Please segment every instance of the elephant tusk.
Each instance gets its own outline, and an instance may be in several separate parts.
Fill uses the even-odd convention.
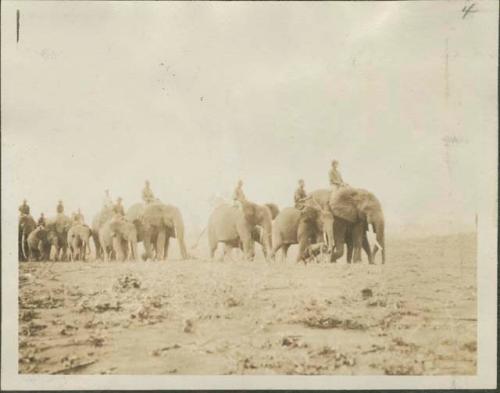
[[[376,239],[375,241],[375,245],[381,250],[383,250],[383,248]]]

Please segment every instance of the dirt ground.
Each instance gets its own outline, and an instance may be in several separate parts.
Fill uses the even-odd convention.
[[[468,375],[476,373],[476,238],[474,233],[450,236],[392,240],[387,242],[387,264],[378,265],[335,263],[295,264],[291,255],[287,263],[246,262],[240,261],[211,262],[206,259],[172,260],[165,262],[127,262],[21,263],[19,289],[19,373],[104,374],[310,374]]]

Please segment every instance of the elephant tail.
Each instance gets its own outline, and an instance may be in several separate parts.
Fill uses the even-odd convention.
[[[207,226],[206,225],[200,233],[195,243],[189,248],[192,250],[196,249],[198,246],[201,239],[201,238],[205,232],[207,228]]]

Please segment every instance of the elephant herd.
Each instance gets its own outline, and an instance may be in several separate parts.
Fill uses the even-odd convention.
[[[242,201],[240,210],[227,204],[217,207],[210,216],[207,229],[211,257],[213,258],[219,242],[224,244],[224,256],[234,248],[241,248],[246,258],[251,260],[255,254],[254,246],[256,242],[261,244],[263,253],[266,259],[274,259],[279,249],[282,253],[282,259],[286,259],[288,248],[296,243],[299,247],[297,262],[306,261],[317,250],[326,250],[330,255],[330,261],[334,262],[342,256],[347,245],[347,261],[361,262],[361,249],[365,250],[369,263],[374,263],[375,256],[380,249],[382,256],[382,263],[385,263],[385,223],[381,204],[373,194],[365,190],[348,187],[333,190],[323,189],[313,191],[304,201],[300,209],[296,207],[288,207],[279,211],[275,204],[260,205],[247,201]],[[369,243],[367,233],[371,228],[375,234],[375,241],[372,249]]]
[[[266,260],[274,260],[277,252],[281,249],[282,259],[286,259],[288,248],[296,243],[299,249],[296,261],[306,261],[318,250],[324,250],[330,254],[330,261],[334,262],[342,256],[347,245],[347,261],[361,262],[361,250],[365,250],[369,263],[374,263],[375,256],[380,249],[385,264],[385,224],[381,204],[371,192],[357,188],[343,187],[334,190],[322,189],[310,193],[300,208],[288,207],[281,210],[274,204],[270,203],[261,205],[245,200],[237,207],[226,204],[219,205],[210,214],[206,231],[208,239],[210,258],[214,258],[219,243],[224,244],[224,257],[234,248],[241,249],[246,260],[252,260],[255,255],[255,243],[260,244]],[[166,260],[171,237],[177,239],[182,259],[189,258],[185,243],[185,229],[181,212],[177,207],[157,201],[144,204],[138,203],[131,206],[124,215],[116,214],[111,207],[104,207],[93,219],[90,227],[82,223],[73,221],[61,212],[41,226],[37,226],[35,220],[29,215],[22,215],[19,222],[19,260],[86,260],[90,254],[90,238],[94,241],[96,258],[104,260]],[[373,247],[369,243],[367,234],[371,227],[376,236]],[[138,242],[143,244],[144,254],[138,255]]]

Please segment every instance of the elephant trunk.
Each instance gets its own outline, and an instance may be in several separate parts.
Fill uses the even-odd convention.
[[[268,259],[272,253],[272,226],[271,222],[266,222],[263,226],[263,235],[262,233],[263,241],[263,247],[264,245],[266,259]]]

